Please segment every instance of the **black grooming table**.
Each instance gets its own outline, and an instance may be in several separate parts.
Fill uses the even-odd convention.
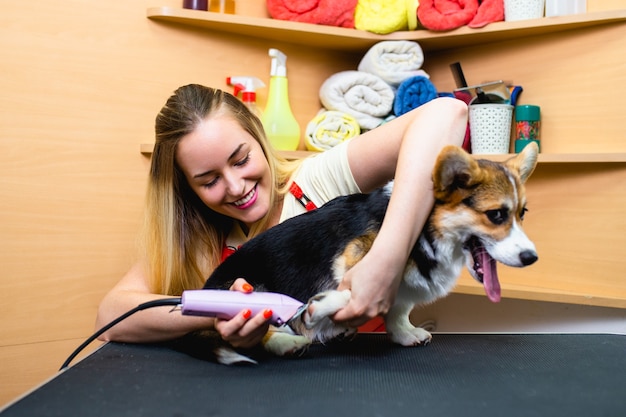
[[[137,345],[110,343],[4,410],[1,416],[134,416],[269,416],[273,417],[376,416],[543,416],[626,416],[626,336],[593,334],[435,334],[432,343],[426,347],[406,348],[391,345],[383,334],[359,334],[355,340],[329,346],[314,346],[305,357],[297,359],[262,358],[258,365],[227,367],[193,357],[170,345]]]

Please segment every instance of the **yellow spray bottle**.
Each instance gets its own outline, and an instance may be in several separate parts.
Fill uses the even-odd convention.
[[[291,110],[288,95],[288,82],[286,74],[286,55],[280,51],[272,48],[268,51],[271,58],[271,68],[268,97],[266,106],[262,116],[262,122],[268,138],[273,147],[278,150],[296,150],[300,142],[300,127]]]

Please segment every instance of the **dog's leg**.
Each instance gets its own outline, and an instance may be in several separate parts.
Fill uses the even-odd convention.
[[[334,314],[342,308],[346,306],[350,300],[351,294],[351,290],[336,291],[338,290],[331,290],[316,295],[309,300],[308,307],[305,313],[304,321],[308,328],[315,326],[320,321],[325,318]]]
[[[385,318],[385,323],[388,334],[393,342],[405,346],[412,346],[425,345],[430,342],[432,337],[429,332],[419,327],[415,327],[409,320],[409,315],[415,305],[411,304],[405,304],[395,303]]]
[[[308,337],[294,334],[289,327],[283,326],[279,328],[271,326],[269,330],[263,339],[262,342],[264,349],[268,352],[278,356],[296,356],[301,354],[306,351],[311,342],[311,341]]]
[[[338,290],[331,290],[316,295],[309,300],[307,307],[300,318],[301,324],[293,323],[296,327],[296,331],[306,335],[313,341],[325,342],[341,336],[350,336],[356,333],[356,329],[337,325],[329,318],[348,304],[351,296],[350,290],[336,291]]]

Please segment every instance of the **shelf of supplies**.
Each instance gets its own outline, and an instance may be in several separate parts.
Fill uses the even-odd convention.
[[[553,154],[545,154],[539,153],[539,163],[626,163],[626,153],[575,153]],[[303,151],[300,150],[296,151],[281,151],[282,155],[288,158],[300,158],[316,154],[316,152]],[[485,158],[498,161],[506,160],[515,154],[499,154],[497,155],[474,155],[478,158]],[[145,155],[149,156],[153,153],[154,144],[150,143],[142,143],[140,146],[140,152]]]
[[[354,29],[264,18],[201,11],[163,6],[147,8],[147,17],[152,20],[258,38],[337,50],[363,50],[382,40],[416,40],[425,51],[441,50],[515,39],[522,37],[540,35],[623,21],[626,21],[626,9],[595,12],[565,16],[551,17],[512,22],[495,22],[479,29],[474,29],[464,26],[447,32],[435,32],[427,30],[399,31],[384,35]]]

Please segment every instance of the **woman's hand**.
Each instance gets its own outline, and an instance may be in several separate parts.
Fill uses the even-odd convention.
[[[347,306],[337,312],[332,318],[337,323],[355,328],[364,324],[375,317],[385,315],[393,304],[405,264],[401,260],[378,255],[372,251],[367,254],[345,274],[338,290],[351,289],[351,298]]]
[[[252,317],[250,309],[245,309],[230,320],[215,319],[215,328],[224,340],[236,348],[250,348],[260,343],[267,332],[269,327],[269,320],[272,316],[272,311],[267,309]],[[229,289],[241,292],[248,293],[253,292],[253,287],[243,279],[239,277]]]

